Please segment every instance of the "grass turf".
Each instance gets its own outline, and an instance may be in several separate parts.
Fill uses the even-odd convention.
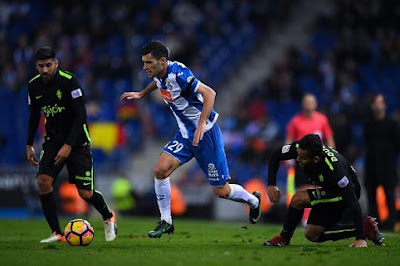
[[[158,239],[148,239],[147,232],[156,226],[156,218],[133,217],[118,220],[118,238],[113,242],[105,242],[102,221],[94,219],[90,221],[95,231],[95,239],[88,247],[72,247],[65,243],[40,244],[39,240],[49,236],[49,230],[45,221],[41,219],[23,220],[0,220],[0,265],[109,265],[113,266],[122,265],[272,265],[325,265],[399,265],[400,257],[400,234],[390,233],[384,233],[386,247],[375,247],[372,242],[368,242],[368,248],[347,248],[352,239],[319,244],[311,243],[304,238],[302,228],[297,229],[289,247],[262,247],[262,243],[280,232],[281,225],[258,224],[253,226],[247,223],[206,221],[179,219],[174,219],[175,231],[174,235],[165,235]],[[61,220],[61,224],[65,225],[68,220]]]

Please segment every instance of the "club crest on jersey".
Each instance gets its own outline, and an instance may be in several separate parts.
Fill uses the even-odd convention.
[[[62,92],[59,90],[57,90],[56,95],[57,96],[60,101],[62,97]]]
[[[173,89],[172,85],[170,81],[167,81],[166,84],[167,90],[172,90]]]
[[[169,91],[162,89],[160,89],[160,92],[163,98],[164,99],[169,102],[173,102],[173,99],[171,93]]]
[[[289,152],[291,145],[286,145],[282,147],[282,154]]]

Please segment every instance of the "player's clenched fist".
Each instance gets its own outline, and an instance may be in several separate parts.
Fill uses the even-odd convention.
[[[270,201],[274,203],[279,201],[281,196],[281,192],[279,188],[277,186],[271,185],[267,187],[267,191]]]

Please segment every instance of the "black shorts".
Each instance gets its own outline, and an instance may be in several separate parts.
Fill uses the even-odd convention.
[[[45,174],[50,176],[55,179],[56,179],[64,166],[66,164],[69,176],[69,183],[77,184],[76,185],[77,188],[87,190],[93,190],[93,183],[94,179],[93,174],[93,165],[92,156],[91,152],[90,145],[85,145],[80,147],[76,147],[72,148],[70,155],[64,163],[58,165],[54,165],[55,159],[59,151],[63,144],[58,144],[51,141],[45,141],[40,155],[40,160],[37,175]]]
[[[343,202],[341,195],[337,192],[331,192],[321,189],[308,189],[307,191],[311,201],[312,208],[308,219],[307,224],[317,225],[325,228],[329,228],[341,221],[345,219],[349,220],[347,216],[347,208]]]

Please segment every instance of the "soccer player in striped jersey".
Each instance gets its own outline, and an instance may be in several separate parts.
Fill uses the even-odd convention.
[[[173,233],[174,229],[171,214],[170,202],[171,192],[169,176],[180,166],[184,164],[194,157],[204,172],[214,192],[218,197],[248,204],[250,208],[249,219],[251,223],[257,223],[261,216],[260,193],[256,191],[251,194],[240,185],[227,183],[230,178],[221,131],[217,123],[218,115],[213,108],[216,94],[214,90],[197,79],[190,70],[183,63],[168,61],[169,52],[167,47],[159,41],[152,41],[141,49],[143,68],[153,81],[143,90],[139,92],[126,92],[121,95],[121,99],[132,99],[139,100],[152,91],[159,89],[164,101],[168,105],[175,117],[178,125],[178,129],[174,137],[163,149],[156,164],[154,172],[155,178],[155,191],[160,212],[161,219],[156,228],[147,235],[152,238],[158,238],[165,233]]]

